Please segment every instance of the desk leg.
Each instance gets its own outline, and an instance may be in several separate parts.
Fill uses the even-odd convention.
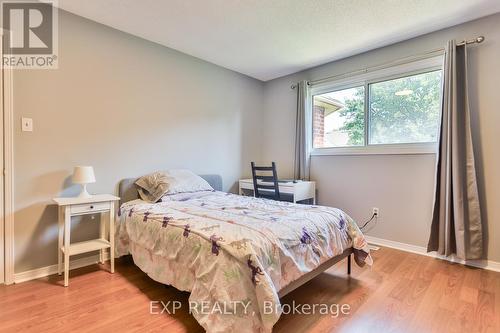
[[[58,275],[62,275],[62,255],[63,255],[62,251],[64,232],[64,207],[60,206],[58,206],[58,256]]]
[[[69,261],[70,255],[69,257],[70,241],[71,221],[70,206],[65,206],[64,221],[64,286],[67,287],[69,283]]]
[[[115,231],[114,227],[115,213],[115,203],[111,201],[111,206],[109,218],[109,229],[110,249],[110,261],[111,273],[114,273],[114,257],[115,249],[114,240],[115,234],[114,236]]]
[[[313,205],[316,205],[316,192],[315,183],[312,183],[312,187],[313,201]]]
[[[101,213],[100,216],[100,238],[102,239],[106,239],[105,229],[105,225],[106,213]],[[99,255],[99,260],[100,264],[104,264],[104,259],[105,249],[101,249]]]

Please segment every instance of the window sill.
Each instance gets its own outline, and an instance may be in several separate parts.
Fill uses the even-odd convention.
[[[398,144],[374,145],[355,147],[348,147],[316,148],[311,150],[311,156],[345,155],[408,155],[431,154],[436,154],[438,147],[437,143],[416,143],[412,144]]]

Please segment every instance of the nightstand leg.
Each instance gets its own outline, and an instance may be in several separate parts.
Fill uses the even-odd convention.
[[[64,222],[64,276],[64,287],[68,286],[69,282],[69,259],[70,239],[71,219],[71,215],[69,211],[69,206],[65,206]]]
[[[102,239],[106,239],[105,230],[105,223],[106,215],[105,213],[101,213],[100,218],[100,238]],[[101,249],[99,255],[99,260],[101,264],[104,264],[104,259],[105,249]]]
[[[111,273],[114,273],[114,255],[115,249],[114,240],[115,234],[114,236],[115,231],[114,230],[115,210],[114,202],[111,202],[111,206],[109,218],[109,228],[110,248],[110,261]]]
[[[62,275],[62,251],[63,241],[64,233],[63,235],[64,229],[64,208],[59,206],[58,209],[58,275]]]

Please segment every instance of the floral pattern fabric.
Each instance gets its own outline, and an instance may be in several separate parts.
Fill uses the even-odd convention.
[[[278,292],[287,285],[350,247],[354,248],[354,258],[358,265],[372,264],[366,241],[355,222],[341,210],[329,207],[295,204],[235,195],[216,191],[179,194],[164,197],[160,203],[152,204],[138,199],[121,205],[116,231],[116,255],[132,254],[135,263],[153,279],[191,293],[188,301],[229,306],[229,313],[211,313],[191,312],[197,320],[208,332],[270,332],[280,315],[279,311],[264,311],[263,304],[273,304],[273,309],[279,308]],[[249,305],[249,309],[231,309],[239,301]]]

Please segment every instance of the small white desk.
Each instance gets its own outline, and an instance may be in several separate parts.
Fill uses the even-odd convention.
[[[279,182],[279,189],[280,193],[285,193],[293,195],[293,202],[295,203],[303,200],[312,199],[314,204],[316,204],[315,185],[315,181],[299,181],[295,182],[289,181],[291,182]],[[239,194],[242,195],[244,194],[245,190],[254,192],[253,179],[240,179],[239,182]],[[266,184],[272,184],[270,183],[263,183]]]
[[[64,286],[68,286],[69,274],[69,260],[70,256],[93,251],[100,250],[100,262],[104,264],[104,253],[105,249],[110,248],[110,257],[111,273],[114,273],[114,232],[115,204],[120,198],[107,194],[94,195],[89,198],[54,198],[53,200],[58,206],[58,226],[59,230],[58,245],[58,274],[61,275],[62,271],[62,260],[64,255]],[[71,244],[70,242],[71,226],[71,217],[97,213],[101,214],[100,225],[100,238]],[[104,215],[109,214],[109,240],[106,236],[105,231]]]

